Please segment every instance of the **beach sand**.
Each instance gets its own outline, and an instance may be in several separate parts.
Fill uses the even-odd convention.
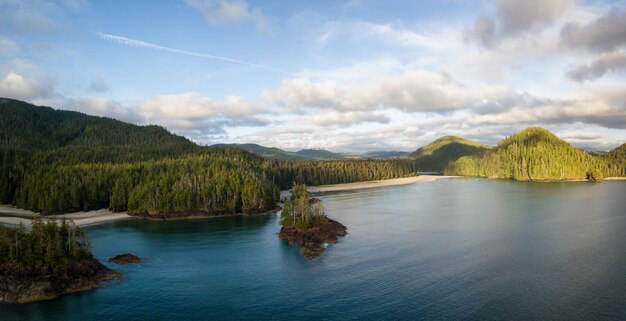
[[[132,217],[125,212],[117,213],[104,209],[91,211],[70,213],[61,215],[54,215],[46,216],[43,220],[59,220],[63,218],[74,220],[75,225],[82,226],[101,223],[130,218]],[[0,205],[0,224],[13,225],[17,225],[21,222],[25,225],[30,225],[31,219],[37,216],[38,214],[34,212],[17,208],[9,205]]]
[[[405,185],[420,182],[428,182],[440,179],[450,178],[454,178],[458,176],[443,176],[423,175],[413,177],[383,180],[375,181],[360,182],[341,184],[314,186],[310,186],[307,188],[310,193],[318,193],[333,192],[354,190],[363,189],[391,186]]]

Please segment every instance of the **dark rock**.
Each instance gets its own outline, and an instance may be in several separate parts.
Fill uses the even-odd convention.
[[[112,258],[109,258],[108,262],[110,262],[121,265],[132,263],[136,264],[141,262],[140,258],[136,256],[129,253],[124,254],[118,255]]]
[[[311,259],[321,254],[325,249],[325,244],[330,243],[337,243],[337,236],[345,236],[347,233],[347,228],[339,222],[329,219],[326,222],[317,224],[309,228],[282,227],[281,230],[278,234],[280,238],[285,240],[292,244],[298,244],[301,246],[300,251],[304,256]]]
[[[0,300],[9,303],[23,303],[53,299],[63,294],[85,291],[97,288],[101,286],[101,281],[112,280],[122,277],[120,273],[113,270],[109,269],[97,260],[93,259],[87,259],[65,265],[54,267],[25,267],[12,264],[0,264]]]

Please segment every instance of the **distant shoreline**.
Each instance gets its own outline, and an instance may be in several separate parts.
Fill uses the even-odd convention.
[[[319,186],[311,186],[308,188],[310,193],[344,191],[379,187],[405,185],[420,182],[433,181],[437,179],[453,177],[455,176],[436,176],[422,175],[413,177],[383,180]],[[62,219],[64,217],[73,221],[76,225],[81,226],[92,225],[133,218],[144,218],[152,220],[163,220],[159,218],[149,218],[129,215],[127,212],[115,213],[107,209],[102,209],[98,210],[54,215],[44,217],[44,220]],[[32,218],[36,217],[38,214],[34,212],[22,209],[9,205],[0,205],[0,224],[9,225],[18,225],[22,223],[25,225],[30,225]],[[177,220],[214,218],[223,216],[200,216],[197,215],[188,217],[176,217],[168,218],[165,220]],[[255,214],[242,214],[224,215],[224,216],[253,215],[268,215],[276,213],[279,210],[275,209],[265,213]],[[281,196],[287,192],[281,191]],[[276,204],[280,207],[281,203]]]
[[[465,176],[446,176],[420,175],[412,177],[382,180],[339,184],[314,186],[309,186],[307,190],[311,193],[326,193],[359,190],[391,186],[396,186],[407,185],[420,182],[429,182],[441,179],[456,178],[462,178]],[[100,209],[91,211],[54,215],[44,217],[44,220],[58,220],[63,218],[70,219],[78,226],[85,226],[111,222],[120,220],[145,217],[130,215],[126,212],[115,213],[107,209]],[[0,205],[0,224],[14,226],[21,224],[30,225],[32,218],[36,217],[38,214],[34,212],[22,209],[9,205]],[[165,220],[176,220],[213,218],[227,216],[237,216],[241,215],[252,216],[273,214],[280,210],[275,209],[265,213],[255,214],[239,214],[216,216],[202,216],[176,217],[168,218]],[[626,181],[626,177],[607,177],[597,182],[608,181]],[[562,180],[540,181],[527,181],[530,182],[579,182],[588,180]],[[159,218],[147,218],[151,220],[163,220]],[[286,191],[281,191],[281,197],[287,193]],[[494,178],[484,178],[487,179],[500,179]],[[280,207],[282,203],[276,204]]]
[[[454,178],[458,178],[461,176],[444,176],[422,175],[412,177],[382,180],[339,184],[315,186],[309,186],[307,190],[311,193],[320,193],[344,191],[356,190],[390,186],[395,186],[406,185],[421,182],[428,182],[440,179]]]

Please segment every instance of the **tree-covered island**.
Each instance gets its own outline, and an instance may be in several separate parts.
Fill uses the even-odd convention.
[[[294,184],[291,192],[291,196],[286,198],[281,215],[281,223],[282,227],[279,233],[279,237],[287,241],[291,244],[299,244],[301,253],[308,258],[313,258],[319,255],[324,251],[326,244],[337,242],[337,237],[347,235],[346,227],[340,223],[329,218],[325,214],[322,201],[316,198],[310,198],[305,184]]]
[[[40,218],[35,218],[29,231],[22,225],[15,227],[7,227],[0,225],[0,300],[9,303],[22,303],[54,299],[63,294],[84,291],[100,287],[102,281],[119,278],[121,274],[106,267],[92,256],[90,242],[86,234],[71,221],[66,220],[45,222]]]

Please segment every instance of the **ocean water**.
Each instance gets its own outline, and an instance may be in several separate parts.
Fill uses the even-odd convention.
[[[97,258],[103,261],[114,255],[130,252],[145,259],[143,264],[124,266],[107,265],[125,274],[123,278],[94,291],[65,296],[54,301],[21,305],[0,305],[0,320],[399,320],[626,320],[626,182],[580,183],[532,183],[471,179],[449,179],[423,183],[326,195],[322,197],[327,213],[347,226],[349,234],[312,261],[303,258],[296,247],[290,246],[276,236],[279,229],[278,216],[230,217],[213,219],[163,222],[136,219],[88,227]]]

